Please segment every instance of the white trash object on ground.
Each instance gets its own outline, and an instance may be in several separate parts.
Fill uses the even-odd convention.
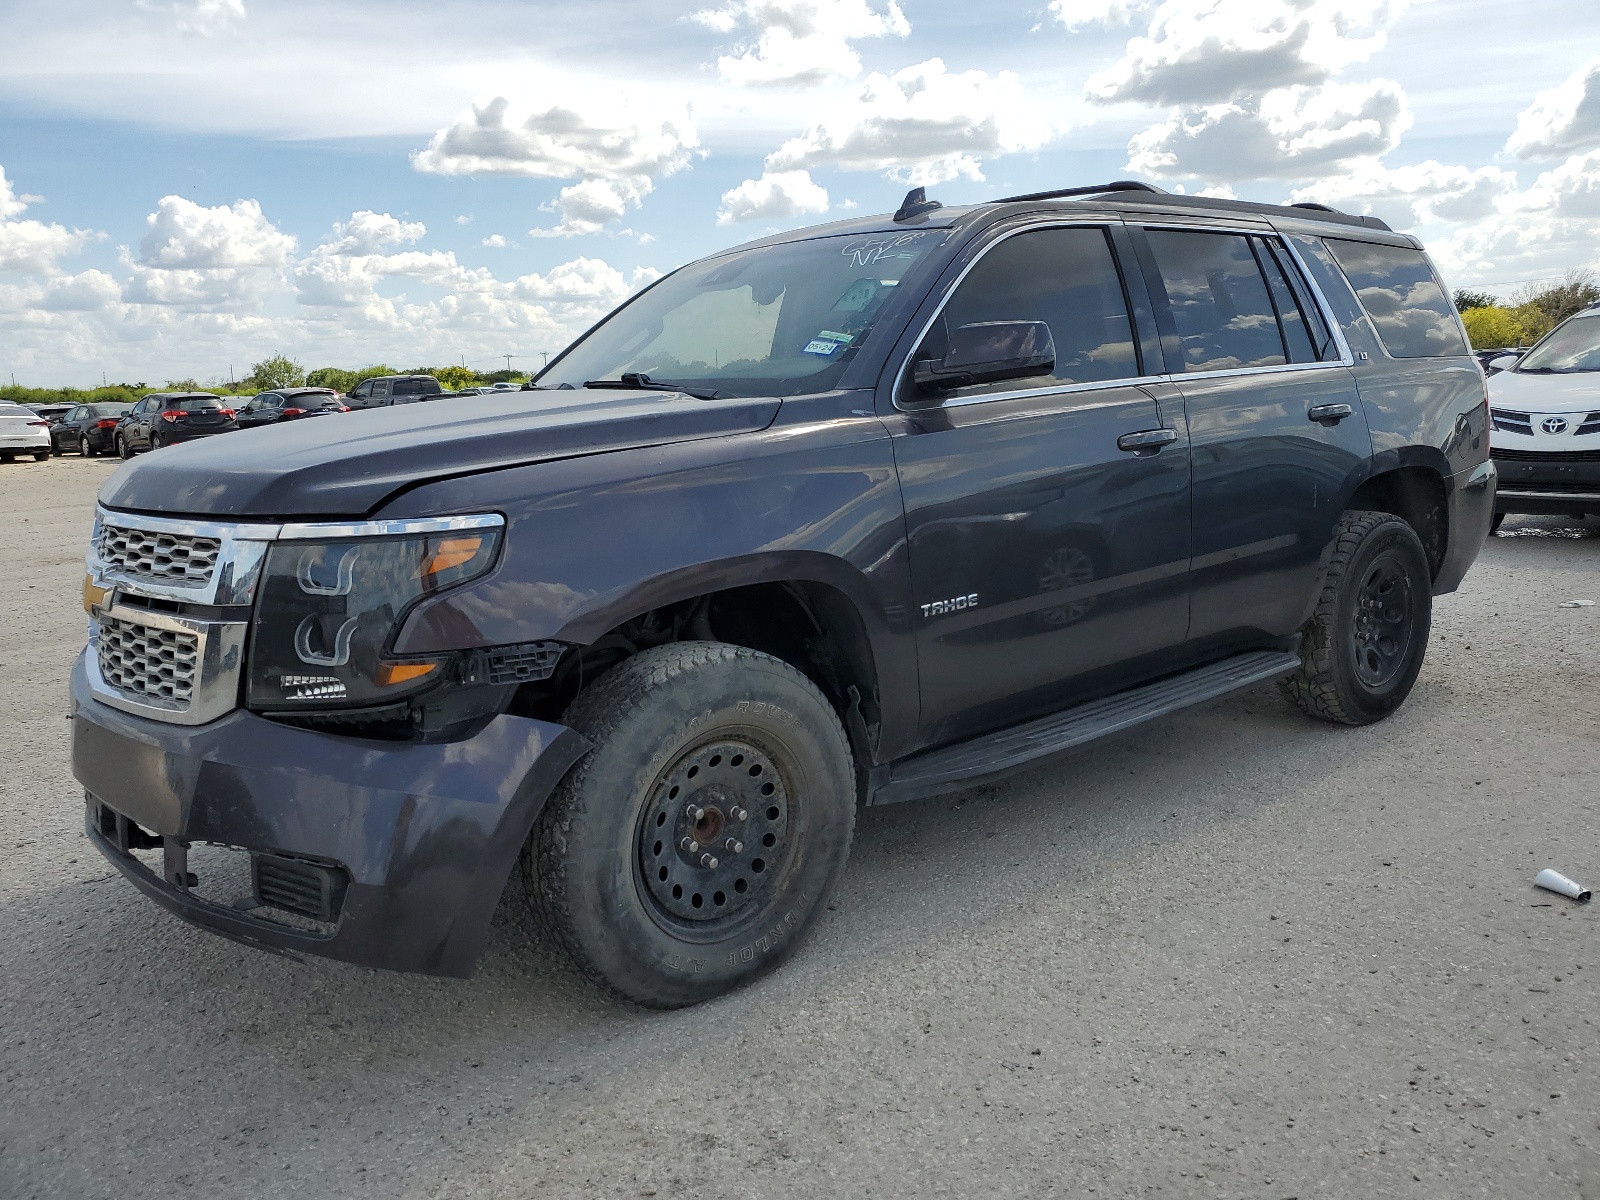
[[[1565,609],[1570,609],[1592,607],[1596,605],[1596,601],[1587,599],[1575,599],[1561,603],[1559,607]]]
[[[1591,898],[1591,891],[1551,868],[1546,868],[1539,873],[1534,882],[1537,887],[1569,897],[1581,903],[1587,903]]]

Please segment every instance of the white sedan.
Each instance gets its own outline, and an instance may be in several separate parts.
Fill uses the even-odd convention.
[[[0,461],[12,462],[18,454],[31,454],[37,461],[46,461],[51,455],[51,442],[48,421],[30,409],[7,402],[0,402]]]
[[[1491,410],[1491,453],[1499,474],[1495,524],[1507,513],[1581,516],[1600,513],[1600,308],[1599,304],[1568,318],[1521,356],[1508,355],[1492,360],[1488,388]]]

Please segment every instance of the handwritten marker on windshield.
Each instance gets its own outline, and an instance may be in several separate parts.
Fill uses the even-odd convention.
[[[1546,868],[1539,873],[1534,882],[1537,887],[1566,896],[1581,903],[1588,903],[1591,898],[1591,890],[1552,869]]]

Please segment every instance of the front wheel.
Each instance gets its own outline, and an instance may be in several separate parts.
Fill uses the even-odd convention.
[[[628,999],[650,1007],[678,1008],[722,994],[771,970],[793,953],[818,918],[844,867],[853,827],[856,792],[848,742],[833,708],[806,676],[773,656],[717,642],[683,642],[652,649],[622,663],[580,695],[562,720],[595,744],[550,800],[522,858],[530,897],[547,929],[583,975]]]
[[[1314,614],[1304,629],[1300,668],[1281,683],[1282,691],[1309,715],[1340,724],[1366,725],[1389,715],[1406,700],[1423,663],[1431,622],[1431,573],[1425,549],[1413,528],[1401,518],[1382,512],[1356,511],[1345,513],[1336,528],[1333,552]]]

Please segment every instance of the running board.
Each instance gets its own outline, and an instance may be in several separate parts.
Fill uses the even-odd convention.
[[[893,803],[961,790],[1017,771],[1039,760],[1083,744],[1293,672],[1301,664],[1297,652],[1256,650],[1099,699],[1028,723],[917,756],[892,766],[888,779],[873,792],[871,804]]]

